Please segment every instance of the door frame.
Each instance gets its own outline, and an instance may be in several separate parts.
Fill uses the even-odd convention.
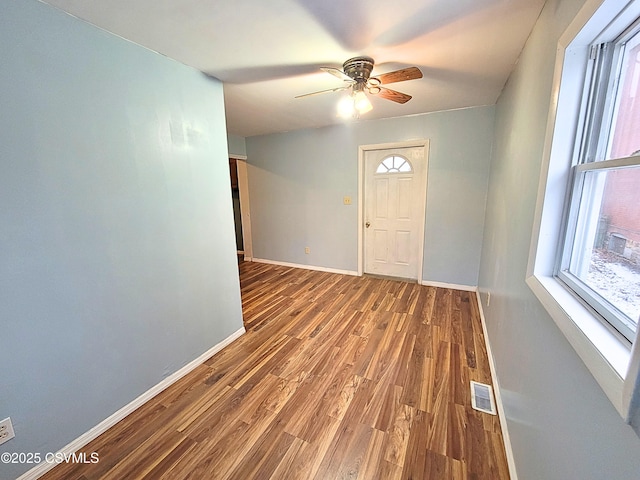
[[[251,220],[249,196],[248,176],[247,165],[247,157],[243,155],[229,154],[229,158],[235,158],[238,177],[238,188],[240,200],[241,220],[242,233],[243,237],[244,259],[247,261],[252,261],[253,257]]]
[[[409,141],[389,143],[361,145],[358,148],[358,272],[358,276],[363,276],[364,272],[364,212],[365,206],[364,202],[365,188],[365,154],[369,151],[395,149],[413,147],[422,147],[424,150],[424,155],[425,167],[424,171],[425,179],[425,193],[424,200],[420,206],[419,219],[420,217],[420,224],[418,228],[418,233],[421,240],[421,248],[418,249],[418,264],[419,264],[417,281],[420,285],[423,280],[424,246],[424,237],[426,225],[426,209],[428,185],[429,145],[429,139],[422,139]]]

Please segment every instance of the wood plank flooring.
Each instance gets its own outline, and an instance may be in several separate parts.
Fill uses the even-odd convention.
[[[499,418],[473,410],[470,405],[469,380],[492,383],[476,299],[472,293],[381,279],[355,277],[246,262],[240,264],[244,316],[247,333],[81,450],[100,454],[97,464],[61,464],[41,478],[48,480],[133,479],[438,479],[500,480],[509,478]]]

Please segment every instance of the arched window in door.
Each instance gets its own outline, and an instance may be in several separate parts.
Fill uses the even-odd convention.
[[[413,169],[409,160],[401,156],[395,155],[391,155],[382,160],[382,161],[378,166],[375,173],[411,173]]]

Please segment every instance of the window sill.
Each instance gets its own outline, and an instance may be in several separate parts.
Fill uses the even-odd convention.
[[[628,342],[624,341],[603,325],[595,315],[568,291],[565,286],[552,276],[533,275],[526,279],[528,285],[573,347],[615,407],[623,418],[627,418],[628,408],[624,399],[624,380],[627,374],[631,358],[631,347]]]

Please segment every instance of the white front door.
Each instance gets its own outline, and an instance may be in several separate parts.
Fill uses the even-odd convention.
[[[426,198],[426,169],[425,146],[410,147],[379,150],[366,150],[364,156],[364,272],[374,274],[412,279],[419,279],[421,269]]]

